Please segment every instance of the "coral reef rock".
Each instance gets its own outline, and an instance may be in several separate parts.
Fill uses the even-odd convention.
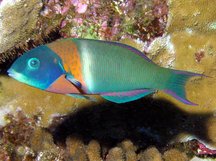
[[[35,28],[39,13],[42,7],[42,5],[41,0],[30,0],[32,1],[26,0],[3,0],[0,4],[0,53],[1,53],[9,49],[14,46],[18,43],[26,39],[27,40],[31,35]]]

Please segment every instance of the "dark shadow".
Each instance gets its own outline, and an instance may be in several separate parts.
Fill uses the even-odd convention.
[[[144,148],[153,145],[160,147],[164,146],[179,133],[186,132],[191,134],[203,140],[209,141],[206,135],[206,130],[205,123],[209,115],[188,114],[181,110],[173,104],[164,100],[155,100],[148,97],[133,102],[122,104],[106,103],[81,109],[67,117],[58,125],[49,129],[53,134],[55,142],[60,143],[64,143],[67,136],[73,135],[77,135],[83,139],[86,143],[93,139],[97,140],[102,144],[110,147],[114,146],[123,140],[128,139],[132,140],[134,144],[138,145],[140,148]],[[189,108],[196,108],[196,106],[192,106]]]

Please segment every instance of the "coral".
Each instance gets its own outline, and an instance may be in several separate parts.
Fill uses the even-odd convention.
[[[1,148],[0,153],[0,160],[5,161],[11,161],[10,156],[10,155],[5,149]]]
[[[73,159],[75,161],[84,160],[82,161],[87,161],[87,156],[85,150],[85,146],[82,140],[78,138],[76,137],[78,136],[71,136],[67,138],[66,143],[66,149],[68,153],[69,156],[68,157]]]
[[[40,13],[44,17],[52,17],[52,19],[56,19],[58,15],[58,17],[62,17],[61,22],[60,29],[61,27],[61,33],[63,37],[82,37],[103,39],[110,40],[117,40],[123,37],[128,36],[136,38],[140,38],[144,41],[150,41],[155,37],[160,36],[163,34],[166,24],[166,19],[168,11],[167,2],[165,1],[138,1],[140,0],[117,1],[107,0],[109,1],[95,0],[89,0],[91,1],[83,0],[81,1],[77,0],[55,1],[49,0],[51,1],[45,1],[44,10]]]
[[[75,161],[88,161],[88,159],[85,151],[83,150],[85,149],[79,148],[78,148],[75,153],[73,157],[71,158]]]
[[[13,158],[12,160],[17,161],[23,160],[26,161],[33,161],[35,159],[35,155],[34,151],[30,148],[26,146],[17,146],[15,150],[15,154],[16,154]]]
[[[40,127],[36,127],[34,131],[29,141],[30,141],[30,145],[32,150],[36,151],[40,151],[42,149],[50,151],[48,152],[54,151],[58,151],[58,149],[57,149],[55,144],[54,143],[52,135]]]
[[[99,143],[95,140],[91,140],[88,145],[87,150],[86,150],[88,155],[89,161],[102,161],[101,154],[101,148]]]
[[[29,118],[24,115],[20,110],[15,116],[13,115],[8,115],[7,118],[9,122],[6,126],[0,129],[0,142],[1,140],[0,146],[1,150],[0,151],[0,160],[11,161],[11,160],[15,161],[26,160],[32,161],[31,160],[49,161],[57,159],[63,161],[64,152],[58,147],[54,144],[53,140],[51,135],[44,131],[44,130],[43,128],[42,130],[37,122],[36,116],[35,118]]]
[[[129,140],[123,140],[120,145],[123,149],[125,151],[136,151],[137,149],[136,145],[135,147],[134,144]]]
[[[133,161],[137,160],[138,157],[134,151],[127,151],[125,154],[126,159],[124,160],[127,161]]]
[[[124,154],[122,149],[118,147],[113,147],[115,148],[110,149],[106,157],[106,161],[124,161]]]
[[[79,135],[77,134],[73,134],[67,137],[64,145],[58,141],[55,145],[53,137],[48,129],[45,129],[40,126],[40,115],[37,115],[31,119],[27,117],[20,111],[14,116],[12,115],[8,115],[8,122],[9,122],[6,126],[1,128],[0,139],[0,157],[3,160],[33,160],[47,161],[56,160],[63,161],[67,160],[82,161],[88,160],[91,161],[133,161],[137,160],[144,161],[161,161],[162,159],[161,153],[154,147],[149,147],[144,150],[141,146],[135,146],[131,140],[127,139],[122,141],[115,146],[111,146],[105,142],[100,143],[96,140],[91,140],[88,142]],[[214,154],[210,155],[213,151],[215,154],[215,151],[207,148],[201,143],[197,140],[192,140],[182,143],[175,143],[166,148],[164,153],[163,158],[168,161],[174,156],[176,160],[187,160],[187,158],[192,158],[192,156],[204,157],[210,157],[214,158]],[[204,155],[200,152],[205,152],[205,156]],[[62,124],[62,121],[58,122]],[[15,133],[17,137],[14,136]]]
[[[209,1],[201,0],[195,4],[193,0],[188,0],[185,4],[185,1],[181,0],[178,1],[170,1],[169,8],[169,13],[170,11],[169,18],[169,22],[168,31],[169,33],[173,33],[177,31],[185,31],[185,28],[186,29],[190,29],[189,30],[189,33],[199,32],[200,33],[204,32],[205,33],[212,32],[210,33],[215,33],[215,29],[210,28],[215,20],[215,12],[214,8],[215,2],[213,1]],[[208,7],[208,11],[204,10]],[[187,33],[188,31],[188,30],[186,30],[186,31]]]
[[[0,22],[0,28],[1,32],[0,37],[0,53],[4,52],[9,49],[16,45],[18,43],[29,38],[34,30],[35,27],[38,20],[38,14],[41,9],[42,5],[40,0],[36,0],[30,1],[26,0],[20,1],[8,1],[4,0],[0,5],[0,13],[1,17]]]
[[[36,125],[35,126],[35,121],[34,119],[25,117],[22,112],[18,112],[17,114],[17,118],[13,117],[12,115],[8,115],[7,118],[7,120],[10,120],[8,124],[4,127],[2,128],[0,132],[1,132],[3,142],[5,140],[10,142],[11,143],[15,145],[28,145],[29,140],[33,132]]]
[[[0,138],[1,142],[0,145],[1,149],[0,156],[1,160],[21,160],[24,158],[34,158],[34,152],[27,146],[31,146],[30,145],[29,141],[36,125],[34,119],[28,118],[20,111],[19,111],[16,116],[10,115],[6,116],[9,123],[4,127],[0,129]]]
[[[175,149],[171,149],[171,150],[166,151],[163,156],[164,160],[167,161],[188,161],[189,160],[185,153],[178,151],[180,150]]]
[[[157,148],[153,147],[151,147],[147,149],[139,154],[139,160],[142,161],[161,161],[163,160],[162,157],[161,153],[159,152]]]
[[[122,141],[120,145],[123,150],[124,150],[126,161],[133,161],[138,160],[136,152],[137,148],[130,140],[125,140],[123,141]]]
[[[135,32],[141,40],[146,40],[151,41],[157,37],[162,36],[164,32],[166,26],[168,9],[167,2],[166,0],[155,0],[151,1],[146,1],[146,5],[142,5],[143,1],[138,1],[137,4],[138,4],[135,9],[137,11],[134,19],[135,19],[134,28]],[[137,30],[137,34],[136,32]]]
[[[64,161],[64,158],[61,156],[64,156],[60,153],[56,154],[58,153],[53,153],[48,150],[44,150],[44,151],[38,153],[37,158],[36,156],[35,160],[44,161],[54,161],[52,160]]]
[[[214,145],[216,145],[216,136],[215,138],[216,134],[216,128],[215,130],[216,126],[216,118],[214,117],[213,117],[209,119],[206,126],[207,126],[207,133],[209,137],[209,138]]]

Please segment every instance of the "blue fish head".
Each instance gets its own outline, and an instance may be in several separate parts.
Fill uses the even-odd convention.
[[[62,65],[62,63],[61,58],[48,47],[46,45],[42,45],[29,51],[25,53],[14,62],[7,72],[9,76],[21,82],[40,89],[44,90],[50,86],[53,82],[63,74],[65,74],[65,71]]]

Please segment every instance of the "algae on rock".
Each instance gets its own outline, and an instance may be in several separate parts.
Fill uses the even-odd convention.
[[[12,47],[16,46],[16,44],[24,40],[26,40],[30,38],[33,32],[35,27],[38,20],[38,16],[42,6],[41,0],[30,0],[32,1],[26,0],[19,0],[13,1],[9,0],[9,1],[6,0],[1,3],[0,8],[0,53],[4,52]]]

